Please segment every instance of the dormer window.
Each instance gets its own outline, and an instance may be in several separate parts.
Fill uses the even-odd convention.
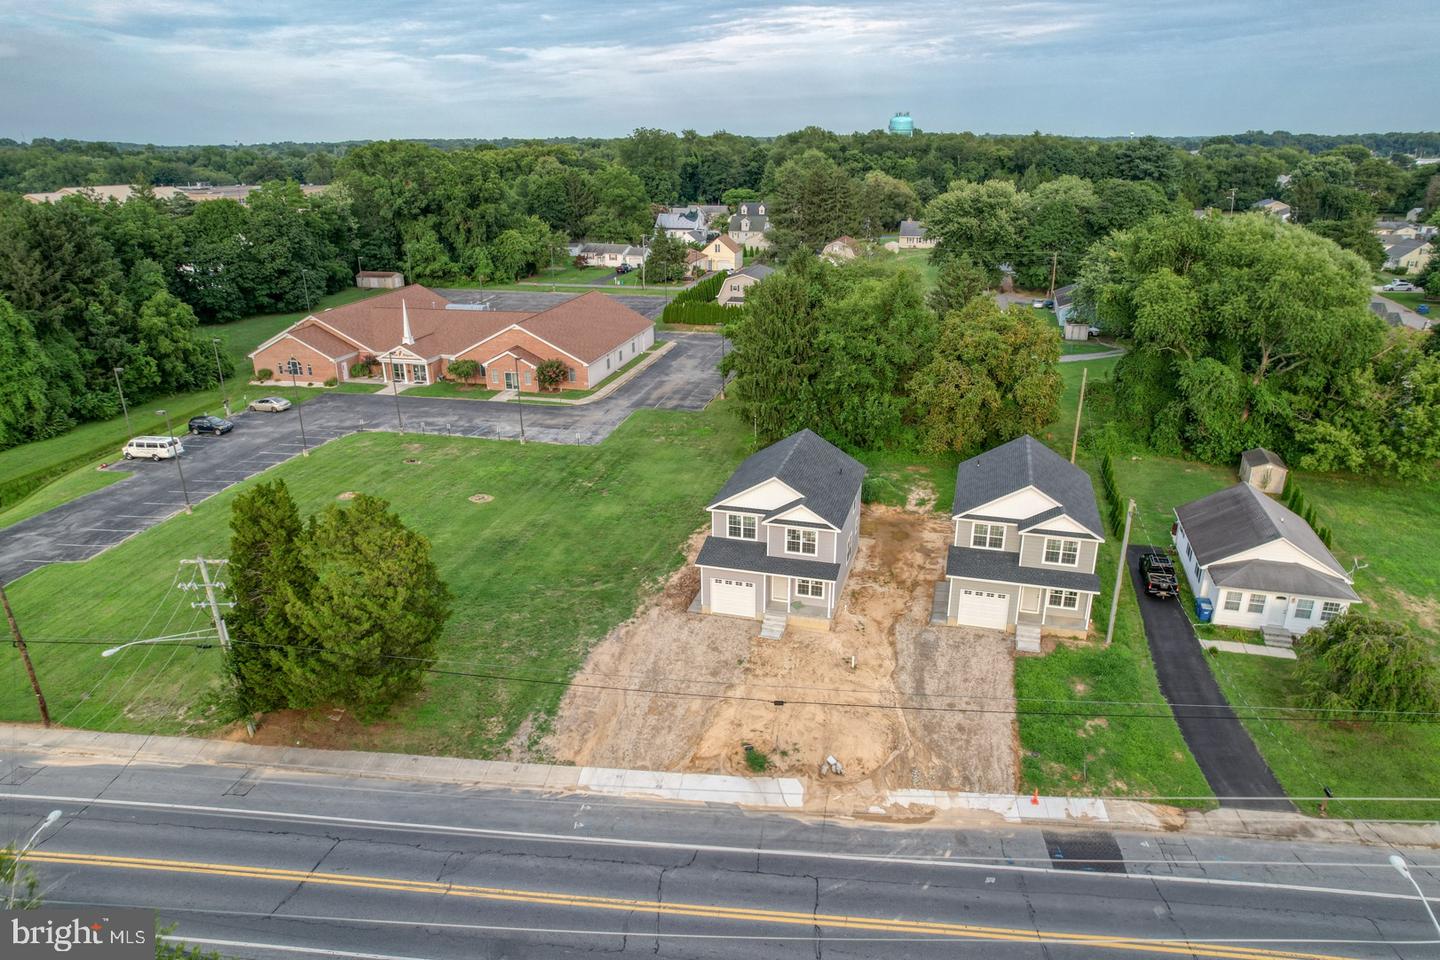
[[[1004,537],[1005,529],[1003,524],[975,523],[972,528],[971,546],[975,548],[999,550],[1004,548]]]
[[[1071,566],[1078,566],[1078,559],[1079,545],[1078,541],[1058,538],[1046,538],[1044,548],[1044,562],[1052,564]]]
[[[757,211],[756,211],[758,215],[765,215],[765,206],[762,204],[757,207]]]
[[[786,531],[786,553],[814,556],[818,553],[818,539],[815,531],[791,528]]]
[[[729,514],[728,519],[728,537],[734,539],[757,540],[757,528],[756,517],[742,514]]]
[[[741,231],[750,231],[750,222],[748,218],[741,220],[741,226],[740,224]]]

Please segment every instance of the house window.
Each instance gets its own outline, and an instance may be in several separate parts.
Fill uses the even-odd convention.
[[[1187,559],[1194,561],[1194,554],[1192,548],[1187,540],[1186,547],[1186,553]]]
[[[816,532],[812,530],[803,530],[791,528],[786,530],[786,553],[813,555],[817,553],[818,538]]]
[[[1048,601],[1048,606],[1064,609],[1074,610],[1078,609],[1078,592],[1069,590],[1053,590],[1049,590]]]
[[[1326,601],[1322,603],[1320,618],[1321,623],[1327,623],[1339,616],[1343,612],[1342,603],[1331,601]]]
[[[973,525],[971,545],[976,548],[989,549],[1003,549],[1004,543],[1004,524],[995,524],[977,523]]]
[[[756,517],[752,516],[739,514],[730,514],[728,518],[728,534],[729,538],[753,540],[757,539]]]
[[[1044,547],[1044,559],[1046,563],[1074,566],[1078,565],[1078,541],[1062,539],[1047,538]]]
[[[288,361],[286,373],[287,372],[298,377],[301,371],[301,366],[298,360],[293,358]]]
[[[313,367],[307,363],[306,366],[306,371],[307,375],[313,376]]]
[[[1227,591],[1224,596],[1223,607],[1226,611],[1238,612],[1241,607],[1243,596],[1240,592]]]
[[[819,599],[824,599],[824,581],[805,579],[796,579],[796,592],[797,596]]]
[[[569,382],[577,382],[577,373],[574,367],[567,367],[567,373]]]
[[[486,369],[484,364],[477,364],[477,376],[482,379],[486,379]]]
[[[1266,595],[1260,594],[1251,594],[1248,599],[1247,612],[1253,614],[1260,614],[1264,612],[1267,599]]]
[[[1296,603],[1294,614],[1295,619],[1308,621],[1312,618],[1314,611],[1314,600],[1310,599],[1299,599]]]

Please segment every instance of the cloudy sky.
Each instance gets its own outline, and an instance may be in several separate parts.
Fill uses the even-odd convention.
[[[1402,55],[1412,40],[1440,35],[1440,2],[1421,0],[844,0],[638,4],[345,0],[0,0],[0,135],[23,139],[42,136],[166,143],[622,134],[640,125],[766,135],[814,124],[841,131],[881,128],[895,109],[908,109],[922,129],[1105,135],[1218,133],[1258,129],[1347,132],[1440,129],[1440,97],[1431,60]]]

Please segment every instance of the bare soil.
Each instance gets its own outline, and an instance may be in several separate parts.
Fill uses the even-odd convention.
[[[929,625],[933,586],[941,578],[951,530],[947,518],[924,509],[865,506],[858,555],[829,633],[790,627],[779,641],[759,640],[757,621],[686,613],[700,585],[692,563],[677,571],[659,595],[597,645],[577,679],[621,681],[646,693],[571,687],[539,753],[580,765],[751,775],[743,750],[747,744],[768,756],[766,775],[787,776],[826,786],[825,796],[858,807],[887,790],[913,787],[1011,793],[1017,782],[1018,749],[1013,714],[1013,642],[993,631]],[[701,529],[688,543],[687,557],[692,561],[706,532]],[[841,762],[843,775],[820,772],[828,756]]]

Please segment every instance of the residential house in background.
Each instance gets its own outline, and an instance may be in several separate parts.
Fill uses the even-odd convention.
[[[1038,652],[1041,632],[1083,636],[1089,629],[1092,604],[1101,587],[1095,569],[1099,546],[1106,540],[1089,475],[1027,434],[961,463],[957,470],[953,512],[954,540],[948,552],[944,581],[937,587],[936,610],[944,610],[945,623],[1015,631],[1018,649]]]
[[[727,235],[722,234],[708,241],[701,251],[704,269],[710,271],[735,271],[744,266],[743,249],[739,243]]]
[[[1069,284],[1056,289],[1054,295],[1054,312],[1064,340],[1071,341],[1084,341],[1090,338],[1090,324],[1079,317],[1075,309],[1074,296],[1077,284]]]
[[[1398,239],[1387,242],[1382,241],[1385,251],[1384,269],[1402,273],[1418,273],[1426,267],[1434,254],[1434,248],[1429,239],[1416,237],[1408,239]]]
[[[705,243],[710,236],[707,218],[697,209],[692,209],[682,212],[667,211],[657,214],[655,226],[667,236],[688,243]]]
[[[901,249],[932,249],[936,246],[938,241],[928,236],[924,226],[920,221],[906,219],[900,222],[898,242]]]
[[[1419,224],[1406,220],[1377,220],[1372,231],[1383,243],[1402,239],[1431,238],[1440,232],[1440,227],[1426,224]]]
[[[180,195],[197,202],[219,199],[229,199],[244,203],[248,200],[249,195],[259,188],[259,184],[248,184],[217,186],[206,183],[178,186],[154,186],[149,189],[156,198],[166,201]],[[53,202],[70,195],[80,194],[102,202],[112,200],[123,203],[136,193],[135,187],[127,184],[69,187],[53,191],[25,194],[25,199],[34,203]],[[302,193],[307,196],[321,193],[328,189],[328,185],[301,184]]]
[[[644,262],[647,253],[643,247],[621,244],[599,243],[583,243],[577,255],[588,265],[615,268],[625,264],[638,269]]]
[[[775,272],[774,268],[764,264],[757,263],[743,268],[728,275],[723,282],[717,295],[717,302],[723,306],[742,306],[749,288]]]
[[[1280,494],[1284,489],[1288,473],[1288,469],[1282,458],[1261,446],[1245,451],[1242,455],[1239,470],[1239,477],[1242,482],[1250,484],[1262,492]]]
[[[1424,206],[1418,206],[1407,211],[1405,216],[1405,220],[1412,223],[1418,223],[1425,210]]]
[[[404,286],[404,277],[403,273],[392,271],[360,271],[355,276],[355,284],[357,288],[366,289],[397,289]]]
[[[861,252],[860,243],[846,234],[824,245],[820,253],[821,258],[836,264],[855,259]]]
[[[349,368],[358,362],[368,363],[370,372],[398,385],[428,384],[447,374],[450,363],[459,359],[475,360],[481,367],[475,382],[489,388],[538,392],[535,370],[546,359],[559,359],[567,369],[566,389],[590,389],[654,344],[654,323],[600,291],[588,293],[537,313],[496,311],[450,301],[418,283],[365,300],[309,315],[265,342],[249,355],[255,371],[270,369],[280,381],[293,377],[304,382],[350,379]]]
[[[1350,576],[1303,518],[1247,483],[1238,484],[1176,508],[1173,539],[1195,598],[1207,598],[1213,605],[1213,623],[1265,631],[1268,636],[1286,636],[1301,633],[1330,621],[1360,601]]]
[[[1287,221],[1291,219],[1291,206],[1281,201],[1269,197],[1258,201],[1253,205],[1253,209],[1275,216],[1282,220]]]
[[[758,452],[743,461],[710,504],[711,534],[705,539],[696,561],[700,575],[699,611],[765,620],[762,636],[778,637],[791,617],[800,625],[828,629],[857,550],[862,481],[866,469],[858,462],[807,428]]]
[[[766,203],[762,201],[742,201],[737,206],[737,212],[730,217],[727,234],[743,248],[766,249],[772,244],[765,234],[769,226]]]

